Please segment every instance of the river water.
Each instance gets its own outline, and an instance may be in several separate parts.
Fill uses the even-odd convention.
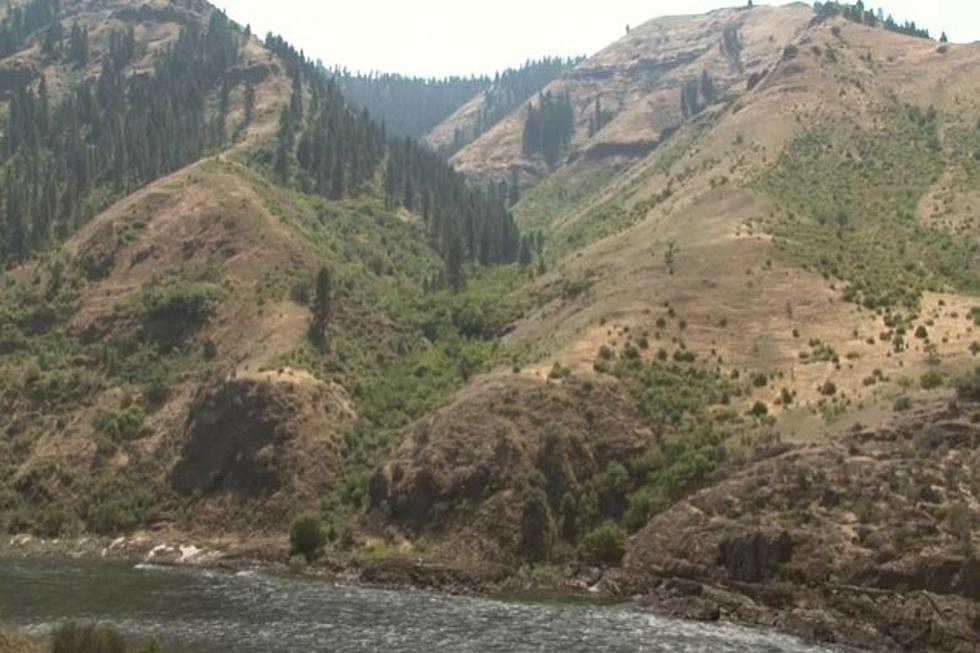
[[[451,596],[417,590],[385,590],[340,585],[261,572],[232,573],[89,561],[0,560],[0,611],[3,621],[40,634],[66,621],[112,623],[134,641],[156,635],[166,650],[177,653],[351,652],[395,651],[400,653],[583,652],[682,652],[743,653],[753,652],[824,653],[830,650],[770,632],[725,625],[705,625],[657,617],[631,606],[605,606],[579,602],[532,603]]]

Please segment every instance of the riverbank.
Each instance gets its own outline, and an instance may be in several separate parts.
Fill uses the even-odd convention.
[[[351,586],[392,589],[414,588],[455,595],[501,597],[534,601],[546,598],[582,599],[598,602],[630,602],[658,615],[696,622],[760,627],[815,643],[874,651],[895,650],[893,638],[880,634],[890,628],[905,628],[908,622],[921,618],[921,625],[928,633],[939,632],[941,617],[964,611],[964,603],[923,592],[893,591],[859,587],[773,583],[710,584],[692,577],[682,569],[660,570],[661,579],[651,587],[649,578],[640,583],[624,569],[545,567],[514,569],[492,564],[464,565],[407,555],[331,554],[311,565],[289,564],[286,540],[279,538],[193,538],[175,533],[139,533],[130,537],[113,539],[90,537],[67,540],[45,540],[25,535],[4,538],[0,543],[0,558],[100,560],[225,571],[231,573],[260,570],[284,576]],[[905,650],[968,651],[975,643],[975,632],[944,637],[944,647],[935,647],[915,631],[903,636]]]
[[[8,537],[0,541],[0,558],[42,560],[98,560],[240,573],[259,570],[291,577],[346,585],[391,589],[411,588],[463,596],[502,597],[513,600],[583,600],[596,603],[629,602],[656,614],[688,621],[760,627],[816,643],[855,646],[873,650],[886,650],[868,639],[866,631],[855,623],[849,635],[843,623],[832,629],[820,629],[821,620],[772,608],[731,591],[673,579],[650,595],[629,594],[630,583],[621,570],[586,569],[577,571],[567,567],[544,567],[513,569],[489,564],[464,566],[409,556],[329,555],[311,565],[289,564],[287,543],[277,538],[244,539],[231,537],[200,539],[173,534],[141,533],[125,538],[86,537],[74,539],[46,540],[26,535]]]
[[[29,535],[16,535],[0,539],[0,558],[107,560],[140,564],[187,567],[235,572],[257,569],[378,587],[430,589],[453,594],[475,594],[484,595],[528,589],[573,590],[572,586],[563,588],[555,584],[541,584],[522,578],[520,573],[502,566],[489,564],[463,566],[408,555],[328,554],[311,565],[298,564],[296,558],[290,559],[288,545],[284,539],[271,537],[246,538],[230,537],[202,538],[170,533],[139,533],[129,537],[107,538],[91,536],[69,539],[48,540]]]
[[[47,650],[38,639],[25,634],[11,628],[0,626],[0,653],[43,653]]]

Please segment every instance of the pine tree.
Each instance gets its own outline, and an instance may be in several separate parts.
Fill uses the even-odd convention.
[[[414,210],[414,199],[415,193],[413,184],[411,174],[408,174],[405,179],[405,183],[403,205],[408,211],[413,212]]]
[[[303,97],[302,78],[301,74],[297,72],[293,77],[293,84],[289,110],[292,121],[292,123],[297,125],[302,121],[303,115]]]
[[[513,206],[517,204],[520,199],[520,190],[518,173],[516,169],[511,169],[511,177],[509,186],[508,201],[508,206]]]
[[[703,98],[707,105],[714,103],[717,98],[716,88],[712,79],[706,70],[702,72],[700,83],[700,91]]]
[[[520,249],[518,257],[518,261],[520,265],[525,266],[529,265],[533,260],[533,255],[531,245],[528,238],[524,237],[521,241]]]
[[[388,156],[384,178],[385,206],[390,209],[394,207],[397,201],[398,187],[399,186],[398,173],[395,158],[392,156]]]
[[[332,283],[329,271],[326,266],[321,266],[318,271],[315,284],[315,294],[313,300],[311,330],[311,337],[315,346],[322,351],[327,351],[329,347],[328,328],[333,311],[332,300]]]
[[[447,281],[452,292],[457,293],[461,292],[465,286],[465,276],[463,268],[463,255],[462,244],[458,234],[454,228],[451,228],[447,240],[447,250],[445,259],[446,277]]]
[[[244,95],[244,107],[243,112],[245,125],[250,125],[253,119],[254,115],[256,97],[256,93],[254,84],[249,79],[246,83]]]

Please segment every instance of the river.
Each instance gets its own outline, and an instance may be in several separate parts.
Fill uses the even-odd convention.
[[[774,633],[728,625],[707,625],[658,617],[631,606],[607,606],[581,602],[556,601],[536,603],[453,596],[417,590],[387,590],[341,585],[262,572],[233,573],[98,561],[0,560],[0,614],[3,621],[36,633],[46,632],[61,622],[111,622],[135,642],[154,634],[168,653],[254,653],[304,651],[355,652],[396,651],[400,653],[469,652],[620,652],[825,653],[830,650]]]

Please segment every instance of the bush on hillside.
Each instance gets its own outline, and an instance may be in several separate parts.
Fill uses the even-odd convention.
[[[555,531],[547,496],[542,489],[534,488],[529,492],[522,506],[521,527],[521,549],[533,561],[547,560],[550,556],[555,537]]]
[[[126,408],[118,411],[100,409],[93,420],[93,425],[97,438],[103,438],[108,441],[116,444],[137,439],[142,435],[145,429],[145,414],[140,406],[133,404]]]
[[[170,283],[152,287],[144,292],[142,306],[147,318],[153,320],[180,320],[194,324],[204,323],[214,312],[222,295],[221,290],[215,284],[203,282],[196,283]]]
[[[960,400],[972,402],[980,402],[980,366],[974,372],[965,376],[958,381],[956,385],[957,396]]]
[[[833,381],[827,380],[820,388],[820,393],[825,396],[833,396],[837,394],[837,386]]]
[[[607,521],[584,536],[579,546],[579,553],[582,558],[594,564],[620,564],[625,553],[626,532],[615,523]]]
[[[912,405],[912,402],[910,397],[906,395],[898,396],[894,401],[893,406],[893,410],[896,412],[905,412],[911,409]]]
[[[944,375],[937,371],[933,370],[925,373],[921,376],[920,381],[921,387],[925,390],[935,389],[943,386],[944,382]]]
[[[299,515],[293,520],[290,530],[290,539],[291,555],[303,555],[308,562],[312,562],[321,554],[327,538],[319,515],[313,512],[306,512]]]

